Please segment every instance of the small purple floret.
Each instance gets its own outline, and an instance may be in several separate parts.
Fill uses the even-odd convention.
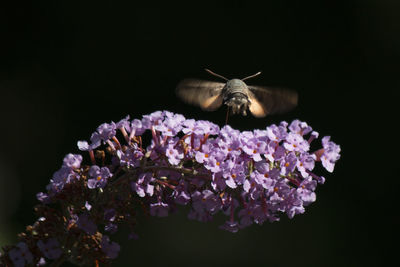
[[[168,212],[169,208],[168,204],[162,202],[158,202],[156,203],[150,204],[150,214],[153,216],[164,217],[168,216]]]
[[[33,261],[33,256],[25,242],[19,242],[16,246],[16,247],[12,249],[8,252],[9,257],[16,267],[22,267],[32,263]]]
[[[112,175],[110,171],[107,167],[100,167],[96,165],[94,165],[90,168],[89,172],[89,176],[90,178],[88,181],[88,188],[92,189],[97,188],[104,188],[107,183],[108,178],[112,177]]]
[[[60,257],[62,253],[58,240],[54,238],[50,238],[50,239],[43,241],[44,240],[39,240],[37,243],[38,248],[39,248],[46,258],[51,259],[56,259]]]
[[[115,242],[110,241],[109,237],[105,235],[103,235],[100,245],[101,246],[101,250],[106,254],[108,258],[113,259],[117,258],[118,254],[120,250],[120,245]]]
[[[78,218],[77,223],[76,221],[78,228],[79,228],[83,230],[90,235],[92,235],[96,233],[97,231],[97,225],[90,219],[88,214],[81,214]]]
[[[333,172],[334,166],[335,166],[335,162],[340,158],[340,150],[341,152],[340,146],[330,141],[330,136],[326,136],[322,138],[322,143],[324,151],[321,158],[322,164],[328,172]]]

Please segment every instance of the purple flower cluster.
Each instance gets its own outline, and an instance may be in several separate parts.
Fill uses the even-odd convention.
[[[305,206],[316,200],[315,190],[318,183],[323,183],[325,179],[312,173],[316,160],[321,160],[323,166],[331,173],[335,163],[339,158],[340,147],[326,137],[322,139],[322,150],[317,153],[310,153],[310,142],[319,136],[307,123],[296,120],[289,125],[285,122],[259,130],[240,132],[227,125],[221,129],[211,122],[186,119],[182,115],[159,111],[144,116],[142,120],[129,120],[129,116],[117,123],[103,124],[92,135],[90,144],[85,141],[78,142],[79,148],[84,151],[99,147],[100,143],[107,144],[114,150],[113,169],[117,166],[124,166],[127,172],[135,170],[136,178],[131,181],[131,190],[141,198],[147,198],[150,214],[154,216],[164,217],[173,209],[175,204],[185,205],[190,204],[192,208],[189,214],[189,218],[205,221],[211,220],[213,215],[221,211],[229,216],[227,223],[221,227],[233,232],[254,223],[261,224],[267,220],[272,222],[279,220],[280,213],[286,213],[290,219],[296,214],[303,213]],[[111,175],[106,166],[103,175],[96,175],[96,183],[105,186],[106,181]],[[151,143],[144,149],[139,137],[148,131],[152,134]],[[128,146],[124,148],[116,138],[117,130],[121,132]],[[93,188],[92,182],[89,178],[88,187]],[[99,166],[92,166],[90,170],[95,167],[99,173]]]
[[[184,116],[166,111],[157,111],[142,118],[131,120],[127,117],[116,123],[103,123],[91,136],[90,141],[78,141],[79,150],[88,152],[91,164],[84,165],[82,155],[68,154],[64,159],[61,169],[56,172],[47,187],[47,193],[39,193],[38,198],[44,206],[54,203],[61,203],[66,209],[61,218],[47,212],[45,221],[55,216],[66,234],[72,231],[88,242],[84,247],[73,248],[64,246],[62,251],[60,244],[63,239],[47,234],[45,239],[37,240],[36,245],[42,253],[41,257],[53,260],[64,254],[76,261],[72,252],[68,256],[65,251],[80,251],[93,247],[93,259],[105,261],[116,258],[120,247],[101,231],[116,233],[120,224],[125,223],[132,229],[131,237],[136,236],[134,229],[136,213],[142,211],[153,216],[164,217],[176,210],[177,205],[190,205],[189,218],[205,222],[212,220],[214,215],[221,212],[227,216],[227,221],[220,227],[233,233],[252,224],[262,224],[266,221],[275,222],[284,212],[290,218],[305,211],[305,207],[316,200],[316,185],[324,183],[325,178],[312,172],[317,161],[328,171],[332,173],[341,149],[327,137],[322,138],[322,148],[312,152],[309,145],[319,136],[307,123],[296,120],[291,123],[282,122],[278,125],[270,125],[266,129],[240,132],[227,125],[221,128],[211,122],[184,118]],[[31,263],[33,259],[25,242],[9,251],[9,257],[15,263]]]

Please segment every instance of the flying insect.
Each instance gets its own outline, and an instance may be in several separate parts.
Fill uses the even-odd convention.
[[[251,75],[242,79],[228,79],[207,69],[204,70],[209,73],[224,80],[225,83],[219,82],[196,79],[185,79],[180,82],[176,89],[176,94],[186,103],[198,106],[205,111],[213,111],[217,109],[223,104],[228,105],[228,113],[230,109],[233,114],[240,114],[246,117],[248,109],[255,117],[264,117],[269,114],[275,114],[287,112],[294,108],[297,104],[298,100],[298,96],[296,92],[288,89],[273,88],[262,86],[247,85],[244,81],[257,76],[261,74],[261,72]]]

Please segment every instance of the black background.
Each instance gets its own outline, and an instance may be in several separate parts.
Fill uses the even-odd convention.
[[[1,122],[0,141],[0,245],[16,242],[16,235],[35,220],[32,208],[37,202],[35,194],[43,190],[55,170],[59,168],[65,153],[77,153],[76,140],[87,140],[98,125],[104,122],[117,121],[128,114],[134,119],[157,110],[168,110],[184,114],[186,118],[206,119],[222,125],[225,118],[225,109],[209,113],[182,103],[174,96],[174,89],[179,80],[189,77],[215,79],[203,71],[205,67],[229,78],[242,78],[261,70],[264,74],[251,80],[249,84],[280,86],[296,89],[299,94],[299,106],[289,113],[264,119],[232,117],[229,123],[240,130],[259,128],[284,120],[290,121],[297,118],[306,121],[323,136],[328,135],[342,147],[342,155],[333,174],[317,169],[328,181],[317,189],[317,201],[307,208],[306,213],[291,220],[283,217],[281,222],[251,227],[234,234],[217,229],[222,219],[206,224],[187,220],[185,209],[167,218],[142,219],[138,229],[139,241],[126,241],[126,232],[114,238],[120,242],[122,250],[114,266],[245,266],[383,266],[395,258],[400,216],[397,198],[399,182],[398,131],[398,117],[400,28],[399,5],[397,1],[344,1],[265,1],[263,6],[235,1],[197,5],[189,4],[177,6],[150,4],[146,7],[103,1],[74,3],[66,1],[0,4],[1,49],[0,70],[0,114]]]

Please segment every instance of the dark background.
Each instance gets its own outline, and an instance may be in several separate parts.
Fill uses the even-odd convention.
[[[138,229],[139,241],[126,241],[126,232],[117,237],[123,248],[114,266],[245,266],[384,266],[398,255],[399,206],[397,198],[399,181],[397,100],[399,96],[400,17],[398,1],[265,1],[264,6],[233,1],[222,4],[213,3],[200,5],[162,6],[154,4],[144,7],[104,1],[73,3],[69,1],[0,4],[1,49],[0,56],[0,119],[0,246],[16,242],[16,234],[35,221],[32,209],[37,202],[35,194],[43,190],[66,153],[77,153],[76,140],[87,140],[98,125],[104,122],[117,121],[128,114],[135,119],[156,110],[168,110],[184,114],[187,118],[206,119],[222,125],[225,117],[224,108],[210,114],[184,104],[174,96],[174,89],[179,80],[189,77],[215,79],[202,70],[206,67],[229,78],[242,78],[261,70],[264,74],[251,80],[249,84],[281,86],[296,89],[299,94],[299,106],[290,113],[263,119],[232,117],[230,122],[234,128],[245,129],[263,128],[268,124],[297,119],[306,121],[323,136],[328,135],[342,147],[342,155],[333,174],[317,169],[328,181],[317,189],[317,201],[307,208],[306,213],[291,220],[283,217],[281,222],[251,227],[234,234],[217,229],[221,219],[206,224],[188,220],[184,209],[179,213],[162,219],[154,218],[142,220]]]

